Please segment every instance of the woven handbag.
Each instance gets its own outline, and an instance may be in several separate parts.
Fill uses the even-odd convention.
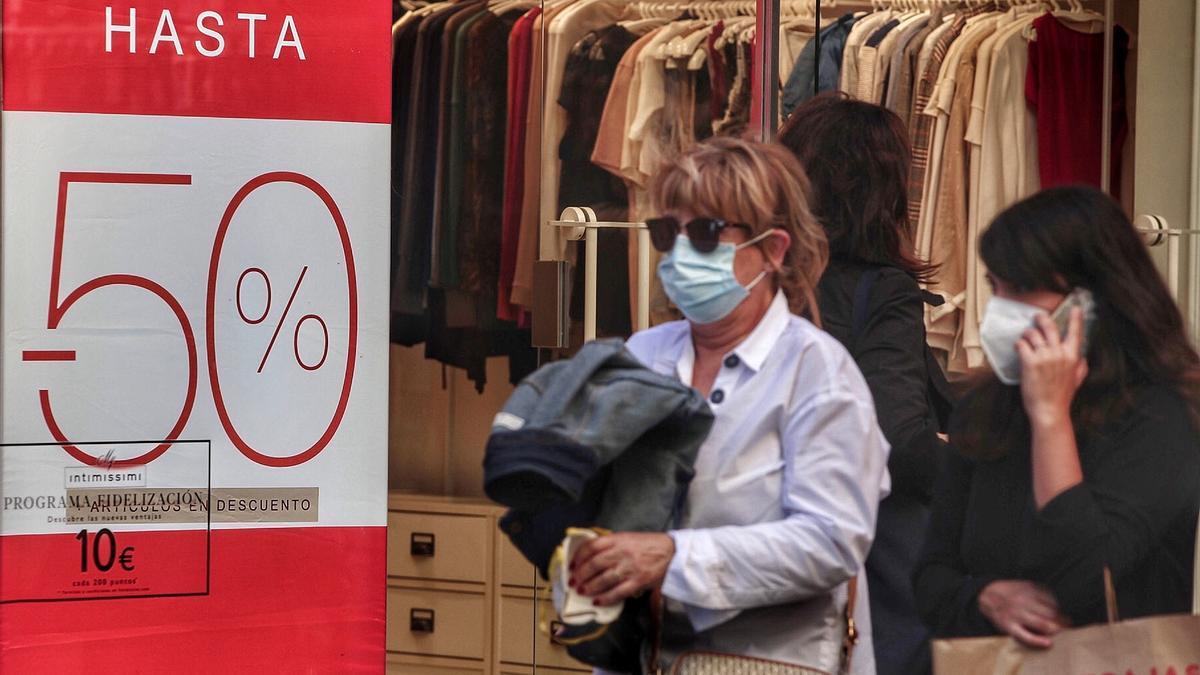
[[[703,651],[690,651],[682,654],[672,663],[670,675],[832,675],[821,670],[791,663],[733,654]],[[843,643],[842,662],[840,672],[844,674],[849,672],[852,653],[858,637],[853,611],[857,595],[857,578],[852,578],[848,584],[847,605],[845,612],[846,632]]]
[[[789,663],[751,657],[712,652],[693,651],[681,655],[674,663],[671,670],[671,675],[828,675],[824,671]]]

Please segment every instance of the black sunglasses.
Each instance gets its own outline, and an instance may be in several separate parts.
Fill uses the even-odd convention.
[[[752,228],[746,224],[729,223],[721,219],[700,217],[690,221],[683,226],[692,245],[698,252],[707,254],[713,251],[718,245],[721,232],[728,227],[740,228],[751,234]],[[672,249],[682,224],[672,216],[646,219],[645,223],[650,233],[651,241],[655,249],[661,252],[667,252]]]

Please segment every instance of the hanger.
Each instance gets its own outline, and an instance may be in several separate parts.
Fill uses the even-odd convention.
[[[511,10],[518,9],[529,9],[539,4],[531,0],[489,0],[488,5],[488,10],[497,15],[503,14]]]
[[[1091,10],[1087,10],[1079,0],[1068,0],[1068,8],[1064,10],[1060,9],[1055,10],[1051,13],[1069,27],[1080,32],[1090,33],[1103,32],[1105,17],[1101,14]],[[1052,0],[1052,4],[1058,6],[1058,0]]]
[[[432,2],[411,11],[404,16],[410,16],[414,18],[418,18],[425,17],[449,6],[452,3],[446,2]]]
[[[717,49],[722,49],[731,42],[736,39],[745,23],[745,18],[740,16],[735,17],[726,17],[724,20],[725,23],[724,30],[713,46]]]
[[[815,30],[815,20],[816,16],[815,7],[815,1],[811,0],[791,0],[788,5],[791,16],[781,24],[781,28],[809,28]]]

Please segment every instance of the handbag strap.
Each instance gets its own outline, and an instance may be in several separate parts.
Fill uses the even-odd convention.
[[[650,675],[662,675],[663,671],[659,662],[662,640],[665,607],[665,603],[660,586],[656,586],[650,593],[649,611],[650,615],[649,623],[650,655],[647,671]]]
[[[1192,613],[1200,617],[1200,520],[1198,520],[1197,531],[1196,549],[1194,557],[1193,594]]]
[[[1111,570],[1106,564],[1103,569],[1103,579],[1106,603],[1106,615],[1108,623],[1112,624],[1120,621],[1119,616],[1116,593]]]
[[[864,272],[856,285],[853,299],[851,321],[851,337],[856,345],[858,339],[865,329],[869,316],[868,307],[873,289],[882,271],[877,267],[872,267]]]
[[[849,580],[847,588],[847,602],[845,611],[846,625],[846,634],[843,640],[841,673],[849,673],[854,649],[858,641],[859,635],[854,617],[857,598],[858,579],[856,575]]]

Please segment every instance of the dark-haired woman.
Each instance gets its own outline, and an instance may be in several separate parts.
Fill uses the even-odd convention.
[[[955,449],[938,484],[928,540],[915,581],[918,604],[927,623],[939,636],[1010,635],[1028,646],[1047,647],[1062,628],[1105,621],[1103,568],[1111,569],[1122,618],[1187,611],[1191,595],[1193,555],[1200,498],[1200,446],[1196,429],[1200,360],[1188,340],[1180,314],[1131,223],[1112,200],[1093,188],[1073,187],[1043,191],[1001,213],[980,240],[995,295],[986,310],[981,333],[996,376],[978,385],[955,413],[950,436]]]
[[[913,230],[907,214],[906,179],[909,155],[905,126],[896,115],[884,108],[830,93],[809,100],[792,114],[778,139],[799,157],[812,183],[812,209],[828,235],[831,259],[818,287],[822,325],[850,351],[871,389],[881,429],[892,447],[888,464],[893,490],[880,506],[875,539],[867,564],[877,668],[880,675],[906,675],[929,671],[927,633],[916,612],[911,580],[928,519],[932,486],[947,446],[938,436],[940,425],[935,410],[945,399],[943,375],[927,349],[924,319],[925,298],[918,284],[932,276],[933,268],[914,259]]]

